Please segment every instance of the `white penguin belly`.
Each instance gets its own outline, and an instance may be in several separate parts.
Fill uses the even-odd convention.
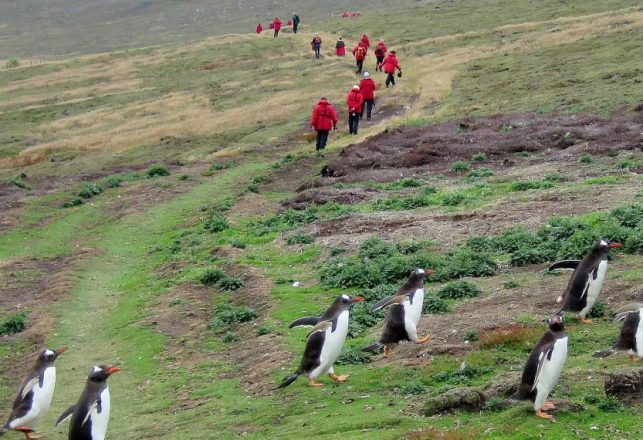
[[[55,387],[56,379],[56,370],[54,366],[50,367],[46,368],[43,374],[43,384],[41,388],[39,384],[36,384],[33,388],[32,406],[29,411],[24,416],[14,420],[10,424],[11,428],[22,426],[31,428],[35,428],[37,424],[49,408],[51,403]]]
[[[335,361],[341,352],[342,347],[345,341],[348,331],[349,311],[344,311],[337,317],[337,325],[334,332],[331,327],[325,331],[325,338],[320,355],[320,365],[311,372],[310,377],[312,378],[316,378],[329,371]]]
[[[550,360],[546,360],[541,372],[537,379],[536,386],[537,393],[534,403],[534,410],[542,409],[544,403],[558,381],[567,357],[567,351],[568,337],[564,337],[555,342],[551,358]]]
[[[640,318],[638,327],[635,336],[635,345],[636,353],[632,353],[637,355],[643,359],[643,307],[639,311],[639,316]]]
[[[99,413],[97,407],[92,410],[91,416],[91,432],[92,440],[104,440],[108,425],[110,414],[110,394],[109,389],[107,386],[101,394],[101,412]]]
[[[417,325],[422,313],[424,294],[424,289],[417,289],[414,295],[412,305],[408,298],[403,302],[404,312],[404,320],[405,328],[410,339],[414,342],[417,340]]]
[[[602,288],[607,270],[608,264],[607,260],[602,260],[599,264],[597,271],[597,276],[595,281],[590,274],[588,281],[587,296],[587,302],[585,307],[581,311],[579,315],[584,317],[591,309],[595,303]]]

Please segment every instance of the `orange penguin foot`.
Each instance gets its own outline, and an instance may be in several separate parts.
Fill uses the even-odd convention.
[[[419,344],[423,344],[428,342],[431,341],[432,337],[429,335],[427,335],[419,339],[418,340],[416,343]]]
[[[24,427],[17,427],[13,429],[16,431],[22,432],[25,436],[26,440],[38,440],[44,438],[43,436],[35,435],[32,428]]]
[[[543,404],[543,410],[547,411],[555,409],[556,407],[554,403],[550,401],[548,401]]]
[[[339,383],[347,381],[348,375],[339,375],[339,376],[333,373],[329,373],[329,377],[335,382],[339,382]]]
[[[536,410],[536,416],[537,416],[544,419],[551,420],[553,419],[553,416],[544,412],[541,410]]]
[[[322,383],[318,382],[313,379],[310,379],[308,383],[309,386],[312,387],[322,387],[325,385]]]
[[[641,360],[642,359],[634,355],[629,355],[630,362],[636,362]]]
[[[388,345],[386,345],[384,349],[384,353],[383,354],[385,358],[388,358],[390,353],[390,349]]]
[[[592,320],[588,319],[585,317],[580,317],[580,322],[584,324],[591,324],[592,322]]]

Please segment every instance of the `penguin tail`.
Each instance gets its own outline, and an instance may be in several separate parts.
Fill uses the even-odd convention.
[[[592,356],[596,358],[605,358],[614,354],[617,353],[617,350],[613,348],[607,350],[595,352]]]
[[[290,385],[291,384],[298,378],[300,374],[298,371],[293,374],[285,377],[277,388],[278,389],[284,388]]]
[[[376,352],[380,351],[385,347],[380,342],[376,342],[364,348],[361,350],[364,352]]]

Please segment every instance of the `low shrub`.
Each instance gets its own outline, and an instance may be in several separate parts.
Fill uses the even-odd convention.
[[[228,332],[222,337],[222,342],[227,343],[231,343],[236,342],[240,340],[240,337],[237,333],[233,332]]]
[[[77,196],[83,199],[88,199],[92,198],[97,195],[101,194],[103,191],[101,187],[94,183],[85,184],[77,194]]]
[[[371,353],[362,351],[361,349],[356,347],[352,347],[344,345],[340,354],[335,363],[339,365],[348,365],[365,364],[370,362],[372,356]]]
[[[378,323],[385,312],[373,313],[370,312],[371,305],[365,302],[355,304],[351,309],[351,316],[349,322],[349,331],[348,336],[352,338],[361,336],[370,328]]]
[[[214,314],[208,326],[209,329],[217,331],[225,330],[231,325],[249,322],[255,319],[259,316],[256,310],[248,307],[234,307],[228,304],[224,304],[218,306],[215,310]]]
[[[433,380],[441,384],[447,384],[454,385],[467,384],[472,380],[490,372],[491,368],[477,367],[465,363],[464,367],[451,371],[442,371],[432,375],[432,380]]]
[[[479,338],[478,332],[475,330],[468,330],[465,334],[463,338],[464,341],[474,342],[478,340]]]
[[[121,183],[123,182],[123,178],[121,176],[117,175],[112,175],[107,178],[107,179],[106,183],[109,188],[115,188],[120,187]]]
[[[244,249],[246,248],[246,244],[242,241],[238,239],[231,239],[229,243],[231,247],[240,249]]]
[[[259,193],[259,185],[256,183],[250,183],[246,188],[246,192],[257,193]]]
[[[443,299],[437,296],[433,295],[426,295],[424,299],[422,311],[423,314],[443,314],[449,312],[449,307],[447,302]]]
[[[437,297],[444,299],[456,299],[473,298],[479,296],[482,290],[474,283],[467,281],[454,281],[448,283],[437,292]]]
[[[15,178],[10,180],[7,182],[21,189],[26,190],[30,190],[32,189],[30,185],[26,182],[23,180],[19,178]]]
[[[264,324],[256,329],[256,334],[257,336],[261,336],[271,334],[275,331],[273,326],[268,324]]]
[[[422,381],[418,379],[414,379],[406,383],[400,387],[399,392],[402,395],[418,395],[425,394],[429,391],[429,387],[425,385]]]
[[[412,178],[406,178],[400,179],[388,185],[387,184],[387,189],[417,188],[426,184],[424,180],[411,177]]]
[[[643,227],[639,227],[630,234],[624,242],[624,251],[628,253],[639,253],[639,254],[643,253]]]
[[[202,274],[199,278],[200,282],[205,285],[215,285],[222,279],[228,276],[223,270],[218,268],[209,269],[202,273]]]
[[[219,162],[221,163],[216,163],[212,164],[209,168],[210,171],[215,171],[227,169],[231,168],[233,164],[229,162]]]
[[[616,166],[617,169],[627,170],[631,172],[639,172],[643,170],[643,159],[627,159],[617,163]]]
[[[617,412],[623,409],[623,405],[616,398],[612,397],[607,397],[602,399],[597,405],[598,409],[605,412]]]
[[[17,334],[25,330],[27,325],[28,318],[26,313],[18,313],[16,314],[10,315],[0,320],[0,336]]]
[[[209,219],[204,222],[203,225],[205,230],[211,233],[215,233],[223,231],[229,228],[230,226],[227,220],[223,217],[215,215]]]
[[[551,181],[543,180],[534,180],[530,181],[523,181],[513,182],[510,186],[510,191],[516,192],[520,191],[524,191],[538,189],[546,189],[551,188],[555,185]]]
[[[374,237],[366,240],[360,245],[358,252],[358,257],[365,259],[373,259],[379,257],[391,257],[397,253],[397,250],[395,245],[386,242],[378,238]]]
[[[69,201],[63,203],[62,206],[63,208],[67,208],[74,207],[84,204],[84,202],[82,198],[78,197],[75,198]]]
[[[441,204],[444,206],[456,206],[461,204],[467,200],[467,196],[462,193],[456,192],[445,194],[442,197]]]
[[[514,280],[508,280],[503,283],[503,288],[508,289],[512,289],[516,288],[520,286],[519,283]]]
[[[170,172],[167,167],[166,167],[162,165],[151,165],[146,172],[146,175],[150,178],[156,177],[169,176]]]
[[[315,239],[315,237],[309,234],[294,234],[292,235],[291,235],[286,238],[286,242],[288,245],[303,244],[309,244],[314,243]]]
[[[467,178],[474,179],[488,177],[493,176],[494,174],[493,170],[490,169],[485,167],[481,167],[473,170],[468,173]]]
[[[471,160],[476,161],[485,161],[486,159],[486,154],[484,153],[476,153],[472,155]]]
[[[582,154],[579,159],[579,162],[584,164],[588,164],[593,163],[593,158],[591,155],[587,154]]]
[[[470,167],[470,166],[467,162],[461,161],[457,161],[452,163],[451,162],[450,169],[455,172],[459,172],[468,171]]]
[[[243,280],[237,277],[226,276],[218,281],[216,284],[217,288],[222,291],[232,291],[237,290],[245,286]]]
[[[608,313],[608,309],[606,305],[600,301],[596,301],[596,302],[590,310],[587,315],[588,318],[592,318],[594,319],[603,317]]]

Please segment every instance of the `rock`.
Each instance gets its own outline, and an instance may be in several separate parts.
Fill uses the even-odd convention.
[[[461,410],[473,412],[479,411],[483,408],[485,401],[485,396],[479,389],[470,387],[464,388],[457,388],[446,392],[438,396],[430,398],[425,404],[422,411],[422,415],[429,416],[455,410]]]
[[[605,395],[614,397],[620,401],[623,405],[630,406],[643,404],[643,368],[636,370],[621,370],[607,373],[605,376]]]

